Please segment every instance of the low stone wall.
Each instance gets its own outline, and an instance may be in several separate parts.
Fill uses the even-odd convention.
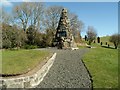
[[[54,54],[47,62],[41,69],[32,75],[23,77],[16,78],[4,79],[0,78],[0,88],[32,88],[36,86],[42,81],[44,77],[47,73],[51,67],[55,59],[56,55],[56,53],[54,53]]]

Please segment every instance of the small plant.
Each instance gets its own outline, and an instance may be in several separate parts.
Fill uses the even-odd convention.
[[[106,44],[107,46],[107,41]]]

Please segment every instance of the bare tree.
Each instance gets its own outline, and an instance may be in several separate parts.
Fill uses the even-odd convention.
[[[16,21],[19,21],[17,22],[22,24],[22,28],[23,28],[25,32],[27,28],[28,27],[32,25],[38,28],[39,29],[41,24],[40,24],[43,18],[43,14],[44,10],[43,7],[44,9],[44,4],[41,2],[23,2],[23,3],[17,6],[15,6],[13,12],[14,10],[15,16]]]
[[[70,24],[70,28],[72,31],[72,33],[74,37],[76,42],[80,42],[81,34],[82,30],[83,32],[84,27],[84,23],[80,20],[79,19],[77,15],[73,13],[70,13],[69,11],[68,17],[69,15]]]
[[[80,20],[79,19],[77,15],[73,13],[69,13],[70,25],[71,30],[72,29],[74,33],[77,31],[81,32],[84,28],[84,23]]]
[[[51,6],[47,8],[46,10],[45,21],[45,25],[47,26],[47,30],[48,29],[56,30],[56,29],[58,25],[61,13],[61,12],[63,8],[62,6]]]
[[[30,17],[30,21],[29,19],[31,25],[35,26],[35,28],[36,26],[38,30],[42,24],[44,13],[44,4],[41,2],[33,2],[31,6],[32,6],[31,11],[32,12]]]
[[[115,47],[116,50],[119,44],[120,46],[120,34],[115,34],[111,36],[109,41],[113,43]]]
[[[16,21],[17,21],[22,24],[22,27],[25,32],[28,24],[28,21],[30,17],[32,12],[31,13],[31,8],[32,6],[30,2],[25,2],[19,5],[20,6],[15,6],[13,11],[14,11]]]
[[[95,41],[95,39],[97,35],[97,34],[94,27],[92,26],[88,26],[87,36],[88,42],[89,40],[89,44],[90,46],[93,41],[94,39]]]
[[[58,25],[61,14],[61,12],[64,7],[60,6],[51,6],[46,9],[46,14],[45,19],[46,17],[45,22],[46,27],[47,25],[47,29],[50,28],[48,29],[56,30],[56,29]],[[68,16],[70,23],[70,27],[73,31],[74,29],[74,33],[77,31],[81,32],[82,31],[84,27],[84,23],[78,19],[78,16],[72,13],[71,14],[69,10],[68,12]]]

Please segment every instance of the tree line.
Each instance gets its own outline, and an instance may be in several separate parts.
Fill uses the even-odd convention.
[[[35,47],[43,47],[52,46],[52,42],[57,28],[61,13],[61,12],[64,7],[60,6],[50,6],[48,7],[44,4],[46,3],[38,2],[24,2],[20,4],[13,7],[12,12],[11,14],[5,11],[3,7],[2,10],[2,18],[0,19],[2,27],[2,47],[0,48],[27,48],[30,46],[34,48]],[[73,13],[68,10],[68,17],[70,21],[70,28],[72,31],[73,35],[75,38],[76,42],[80,42],[80,34],[81,32],[84,28],[84,23],[80,20],[79,20],[77,15]]]
[[[50,6],[48,7],[44,4],[46,3],[38,2],[22,2],[22,3],[13,7],[12,12],[13,13],[9,13],[4,10],[4,8],[1,8],[2,14],[2,18],[0,18],[2,29],[2,43],[1,41],[2,45],[0,48],[31,48],[42,47],[46,47],[53,46],[53,39],[55,35],[57,26],[58,26],[59,21],[62,9],[65,7],[61,6]],[[79,20],[78,16],[74,13],[72,13],[68,8],[68,16],[70,23],[70,28],[75,39],[75,42],[79,43],[80,41],[81,43],[81,33],[84,29],[85,25],[84,25],[83,21]],[[86,34],[87,34],[86,36],[89,42],[88,44],[90,44],[96,39],[97,33],[94,27],[89,25]],[[114,44],[117,49],[119,42],[120,44],[120,38],[119,40],[120,35],[118,34],[116,34],[111,37],[110,41],[114,43]]]

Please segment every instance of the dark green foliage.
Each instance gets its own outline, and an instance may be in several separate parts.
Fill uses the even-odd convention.
[[[32,45],[36,44],[35,43],[35,39],[37,31],[34,26],[30,25],[32,26],[28,27],[26,34],[27,32],[27,37],[28,39],[27,44]]]
[[[87,41],[87,35],[85,35],[85,41]]]
[[[53,30],[51,30],[47,29],[46,32],[47,33],[41,33],[35,28],[37,27],[32,26],[28,27],[27,31],[25,32],[22,30],[17,29],[17,27],[8,25],[7,24],[3,24],[2,33],[2,43],[3,41],[2,46],[2,48],[7,48],[5,49],[12,48],[10,49],[15,48],[21,48],[30,49],[34,49],[38,47],[43,48],[50,46],[52,46],[52,42],[53,40],[54,34]]]
[[[18,47],[16,48],[21,47],[25,44],[26,39],[27,41],[26,34],[22,31],[17,29],[17,27],[8,25],[6,24],[2,24],[2,39],[3,43],[2,44],[2,48],[7,48],[5,49],[9,48],[13,48]]]
[[[43,48],[48,47],[48,42],[47,44],[49,37],[48,39],[46,34],[44,34],[42,38],[41,47],[45,47]]]
[[[107,41],[106,44],[107,46]]]
[[[52,46],[53,42],[53,41],[55,30],[47,29],[46,32],[46,42],[48,46]]]
[[[100,37],[97,37],[97,42],[100,43]]]
[[[34,45],[25,45],[24,48],[27,49],[36,49],[38,47]]]
[[[101,46],[103,44],[101,41]]]
[[[46,35],[45,33],[41,33],[37,30],[36,29],[34,26],[30,26],[27,30],[27,36],[28,40],[27,43],[29,45],[35,45],[41,48],[46,48],[44,47],[52,46],[52,42],[54,35],[53,30],[49,29],[46,30]]]
[[[11,41],[8,39],[6,39],[2,41],[2,47],[7,49],[10,48],[11,48]]]
[[[34,45],[38,45],[36,46],[41,47],[43,39],[43,34],[39,32],[37,32],[35,37],[34,40]]]

